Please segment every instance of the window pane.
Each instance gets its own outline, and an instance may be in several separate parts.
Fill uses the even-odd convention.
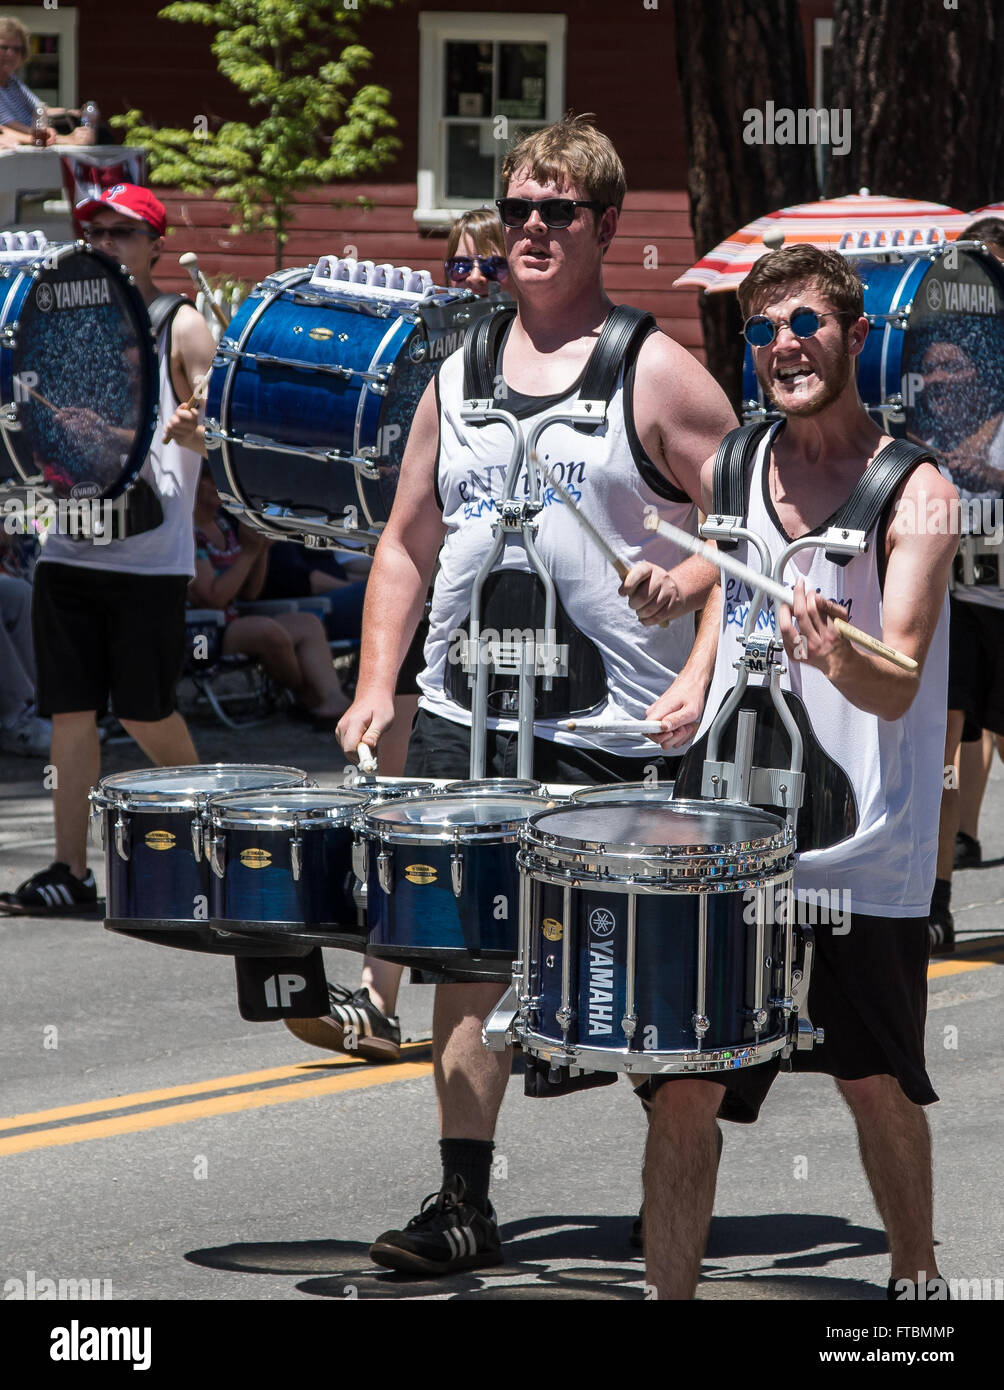
[[[446,42],[444,114],[448,116],[487,117],[491,115],[492,73],[492,44],[488,42]]]
[[[451,198],[489,199],[494,196],[495,172],[494,147],[491,124],[482,126],[471,124],[447,126],[447,152],[446,197]]]
[[[543,120],[545,115],[546,89],[546,45],[541,43],[518,44],[502,42],[499,46],[499,87],[498,114],[521,120]]]

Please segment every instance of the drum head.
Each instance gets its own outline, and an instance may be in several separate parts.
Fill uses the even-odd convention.
[[[13,329],[13,393],[21,429],[3,432],[9,454],[25,480],[41,478],[57,497],[79,500],[116,498],[140,472],[153,438],[159,394],[159,368],[145,305],[136,287],[110,258],[91,248],[69,245],[51,250],[20,272],[22,287],[13,286],[8,296],[5,327]]]
[[[341,822],[351,817],[372,799],[371,794],[351,789],[328,791],[305,787],[289,790],[269,788],[263,791],[238,791],[213,797],[209,805],[209,816],[217,825],[287,824],[291,826],[297,822]]]
[[[387,805],[375,806],[364,813],[367,823],[393,834],[423,838],[441,835],[451,839],[454,829],[469,829],[476,832],[501,831],[519,826],[541,806],[540,798],[527,795],[470,795],[443,793],[435,796],[404,798]]]
[[[530,779],[509,778],[499,777],[500,778],[470,779],[447,783],[444,789],[447,793],[502,794],[533,794],[541,791],[541,784],[537,781]]]
[[[668,849],[688,853],[727,853],[774,846],[783,841],[788,832],[782,819],[741,803],[715,803],[690,800],[659,806],[625,802],[581,803],[542,812],[532,817],[530,837],[539,844],[542,840],[571,848],[601,846],[609,850]]]
[[[166,802],[186,802],[203,799],[217,793],[280,786],[304,785],[309,779],[301,770],[281,766],[229,764],[142,769],[111,775],[101,780],[98,790],[100,794],[126,804],[133,799],[140,801],[148,799]]]
[[[662,804],[673,797],[674,781],[667,781],[648,783],[641,782],[599,785],[578,790],[571,795],[572,802],[597,802],[624,801]]]

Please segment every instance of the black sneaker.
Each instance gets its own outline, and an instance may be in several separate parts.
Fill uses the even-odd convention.
[[[953,865],[953,869],[963,869],[981,866],[982,862],[981,844],[978,840],[959,830],[956,836]]]
[[[78,878],[71,873],[68,865],[62,862],[55,862],[47,868],[33,875],[12,892],[0,893],[0,915],[17,916],[67,916],[94,915],[98,905],[97,891],[93,871],[89,870],[83,878]]]
[[[929,916],[930,955],[935,956],[952,954],[955,950],[954,919],[950,909],[941,905],[932,905]]]
[[[313,1046],[355,1055],[369,1061],[390,1062],[398,1060],[400,1053],[400,1029],[397,1016],[384,1015],[372,1001],[367,987],[361,987],[353,993],[341,986],[329,984],[328,989],[331,1008],[329,1015],[315,1019],[284,1019],[285,1026],[299,1039]]]
[[[500,1235],[494,1210],[489,1204],[487,1213],[466,1200],[463,1178],[456,1176],[446,1183],[441,1191],[425,1197],[419,1214],[410,1220],[404,1230],[389,1230],[380,1235],[368,1252],[376,1264],[401,1272],[436,1276],[503,1263]]]

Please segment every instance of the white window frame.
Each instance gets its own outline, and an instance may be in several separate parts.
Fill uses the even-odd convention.
[[[505,14],[422,12],[419,17],[420,41],[420,83],[416,222],[423,228],[447,228],[458,212],[478,204],[469,199],[447,199],[443,194],[446,164],[444,123],[442,113],[445,43],[450,41],[547,43],[545,125],[558,121],[564,110],[566,16],[557,14]]]
[[[831,93],[823,93],[823,53],[826,48],[832,50],[834,23],[833,18],[817,19],[813,23],[813,104],[817,110],[823,105],[824,96],[828,107]],[[825,182],[825,146],[818,144],[815,151],[817,181],[821,197]]]
[[[77,47],[78,11],[76,7],[64,6],[48,9],[38,4],[31,6],[3,6],[0,14],[19,19],[32,35],[55,35],[59,37],[59,93],[56,105],[75,109],[77,105],[78,77],[78,51]]]

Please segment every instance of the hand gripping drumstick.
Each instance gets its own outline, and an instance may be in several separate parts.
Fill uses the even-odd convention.
[[[208,281],[198,265],[198,258],[196,253],[190,252],[179,256],[179,264],[188,271],[197,290],[202,290],[215,316],[223,329],[227,330],[229,326],[228,322],[220,307],[216,302],[211,288]]]
[[[730,555],[712,547],[677,527],[660,519],[654,511],[648,511],[643,522],[646,529],[659,532],[694,554],[699,556],[771,598],[777,603],[792,606],[794,602],[793,591],[741,562]],[[845,621],[838,618],[833,620],[835,628],[840,636],[879,656],[900,669],[910,672],[917,670],[916,661]]]
[[[552,486],[581,528],[593,543],[604,555],[623,582],[631,567],[618,555],[596,529],[576,504],[569,490],[559,484],[549,472],[542,467],[535,453],[531,452],[531,463],[540,475],[548,479]],[[665,628],[670,624],[668,619],[659,620],[658,626]]]
[[[183,409],[190,410],[194,409],[206,399],[208,391],[209,372],[202,374],[196,374],[193,381],[194,387],[193,396],[180,407]],[[162,438],[162,443],[168,443],[168,435],[166,432]]]
[[[368,744],[361,742],[356,749],[361,770],[367,774],[372,774],[376,773],[378,764],[374,752]]]

